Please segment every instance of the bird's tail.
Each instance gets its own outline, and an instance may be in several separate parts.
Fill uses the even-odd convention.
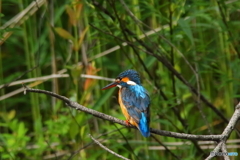
[[[140,119],[138,128],[143,136],[145,137],[149,137],[150,135],[149,123],[147,119],[145,114],[142,112],[142,114],[141,119]]]

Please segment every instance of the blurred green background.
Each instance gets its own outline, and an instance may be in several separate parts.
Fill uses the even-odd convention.
[[[106,159],[119,159],[113,155],[102,149],[90,139],[89,134],[96,138],[103,144],[115,152],[130,159],[139,160],[168,160],[177,159],[173,154],[184,160],[197,159],[204,159],[214,147],[214,143],[200,142],[157,136],[158,140],[151,138],[145,138],[140,135],[139,131],[118,125],[69,108],[62,102],[44,94],[32,93],[23,94],[21,82],[31,87],[51,91],[69,98],[87,107],[113,116],[125,120],[117,101],[117,89],[101,90],[108,82],[104,78],[114,78],[121,72],[127,69],[135,69],[140,73],[143,86],[148,90],[151,98],[151,128],[194,134],[221,134],[227,124],[224,119],[209,106],[215,107],[226,119],[230,118],[240,97],[240,44],[240,1],[234,0],[186,0],[148,0],[144,1],[136,0],[131,1],[99,0],[61,0],[0,0],[0,90],[0,159],[81,159],[85,160]],[[239,152],[239,142],[237,135],[233,133],[229,139],[227,146],[229,152]],[[191,93],[189,85],[204,96],[210,104],[202,101],[198,94]],[[101,76],[100,79],[90,78],[85,78],[84,75]],[[231,157],[232,160],[240,157]]]

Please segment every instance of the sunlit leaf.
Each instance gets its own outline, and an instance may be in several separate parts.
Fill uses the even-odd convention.
[[[178,23],[181,27],[182,29],[185,33],[189,39],[192,44],[193,42],[193,38],[192,31],[190,27],[188,22],[185,20],[180,18],[178,21]]]
[[[83,41],[87,32],[89,27],[86,27],[80,35],[80,37],[77,44],[76,43],[75,50],[79,50],[81,47]]]
[[[72,40],[74,43],[74,38],[69,32],[62,28],[58,27],[54,28],[54,29],[58,34],[59,35],[65,39]]]
[[[77,18],[76,13],[70,6],[67,6],[66,9],[66,11],[69,17],[69,22],[70,20],[71,25],[76,26],[77,22]]]
[[[89,75],[96,75],[96,74],[100,69],[95,68],[91,63],[87,66],[86,74]],[[84,90],[86,90],[93,85],[95,84],[93,82],[96,80],[89,78],[88,77],[85,81],[84,86]]]
[[[15,110],[11,110],[8,114],[8,120],[10,120],[14,118],[16,114],[16,111]]]
[[[79,2],[75,5],[76,7],[76,16],[78,20],[80,18],[83,6],[83,3]]]
[[[19,138],[25,135],[26,130],[23,122],[20,122],[18,126],[18,128],[17,135],[18,133]]]

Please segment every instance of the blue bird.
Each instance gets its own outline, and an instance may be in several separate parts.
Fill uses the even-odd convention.
[[[149,122],[150,124],[150,99],[148,94],[146,90],[141,84],[140,78],[138,72],[135,71],[130,69],[123,72],[118,75],[114,82],[109,84],[103,88],[101,89],[103,90],[111,88],[116,86],[119,87],[118,98],[119,103],[122,111],[126,119],[126,123],[135,126],[140,130],[141,134],[145,137],[149,137],[150,135]]]

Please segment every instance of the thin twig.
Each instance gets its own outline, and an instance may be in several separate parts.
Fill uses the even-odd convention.
[[[72,153],[68,159],[68,160],[72,160],[75,155],[76,155],[82,150],[88,147],[94,143],[95,142],[91,142],[87,144],[80,148],[79,148]],[[122,127],[122,128],[117,129],[107,132],[104,133],[98,136],[97,138],[99,138],[103,136],[108,135],[112,133],[120,130],[126,127]]]
[[[179,160],[181,159],[170,150],[169,151],[168,147],[159,140],[153,135],[151,135],[152,138],[165,148],[166,151],[168,152],[174,157]]]
[[[55,78],[64,78],[69,77],[69,74],[53,74],[51,75],[45,76],[33,78],[27,79],[11,82],[9,86],[8,84],[8,88],[10,86],[18,85],[24,83],[35,82],[29,85],[29,86],[33,87],[38,85],[44,82],[45,81]],[[110,81],[114,81],[114,79],[113,78],[109,78],[93,75],[91,75],[81,74],[81,77],[84,78],[94,79],[101,80]],[[0,101],[11,97],[22,92],[23,92],[23,88],[22,88],[15,90],[11,92],[4,94],[6,95],[0,96]],[[0,85],[0,89],[2,89],[1,87],[5,87],[5,84],[1,85]]]
[[[111,150],[102,144],[94,138],[90,135],[92,134],[89,134],[89,135],[94,142],[100,146],[100,147],[114,155],[122,159],[127,160],[131,160],[129,159],[124,157]]]
[[[18,14],[8,21],[3,25],[0,28],[2,30],[6,29],[7,28],[13,28],[20,25],[25,21],[32,15],[45,3],[46,3],[46,0],[36,0],[32,2],[27,6],[27,7]],[[11,36],[12,32],[10,31],[11,32],[7,32],[3,34],[2,39],[0,39],[0,46]]]
[[[40,77],[25,79],[17,81],[11,82],[12,83],[8,85],[8,87],[11,86],[18,85],[23,83],[27,83],[37,81],[44,81],[56,78],[64,78],[69,77],[69,74],[53,74],[49,75]],[[87,78],[101,80],[110,81],[114,81],[114,79],[112,78],[108,78],[100,76],[93,75],[81,74],[80,77],[83,78]],[[0,89],[1,89],[7,84],[2,84],[1,86],[0,84]]]
[[[138,156],[134,153],[134,150],[129,143],[129,142],[127,138],[122,132],[120,129],[119,130],[116,124],[114,124],[115,128],[117,128],[118,132],[120,133],[124,140],[128,148],[127,149],[128,151],[129,149],[131,153],[135,156],[137,160],[139,160]]]

